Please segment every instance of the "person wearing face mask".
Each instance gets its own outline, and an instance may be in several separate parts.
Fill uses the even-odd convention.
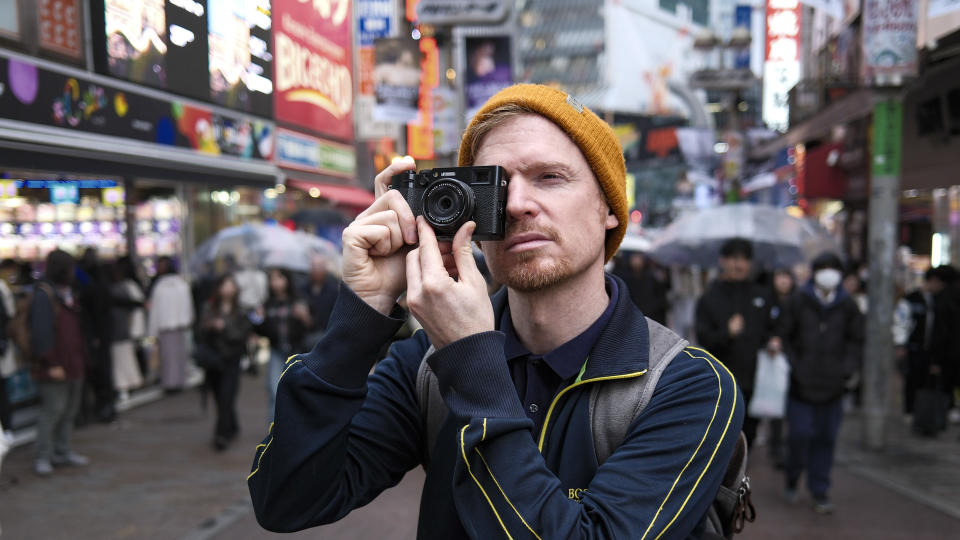
[[[842,286],[841,260],[835,253],[827,252],[816,257],[812,264],[812,280],[799,290],[789,308],[782,316],[780,331],[784,349],[791,364],[790,394],[787,411],[788,426],[786,476],[787,499],[791,502],[797,501],[797,489],[801,475],[806,471],[806,485],[814,500],[814,509],[819,513],[831,513],[834,509],[828,494],[836,440],[843,413],[842,402],[846,383],[859,370],[864,336],[864,318],[856,303]]]

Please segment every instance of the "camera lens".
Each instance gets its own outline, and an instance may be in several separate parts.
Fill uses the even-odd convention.
[[[475,199],[472,189],[464,183],[455,179],[446,179],[436,181],[426,188],[423,195],[423,214],[428,223],[434,228],[437,233],[445,235],[453,235],[463,223],[471,219],[474,213]]]

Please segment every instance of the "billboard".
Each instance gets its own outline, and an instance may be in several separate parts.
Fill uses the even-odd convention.
[[[509,36],[485,36],[483,37],[469,37],[465,39],[466,64],[467,68],[464,86],[466,95],[467,117],[472,118],[476,111],[491,97],[499,91],[511,85],[513,81],[511,55],[511,41]]]
[[[353,78],[351,28],[352,20],[350,0],[330,0],[322,2],[305,2],[301,0],[275,0],[273,13],[275,62],[275,116],[277,121],[297,126],[321,134],[344,140],[353,140]]]
[[[271,0],[208,0],[208,15],[210,94],[213,101],[231,108],[268,115],[272,113],[273,88],[272,77],[272,46],[270,42],[271,16]]]
[[[125,0],[91,0],[96,70],[115,77],[267,117],[272,116],[272,79],[271,0],[144,0],[136,2]]]
[[[375,66],[373,72],[373,85],[376,102],[373,115],[376,120],[405,124],[413,121],[417,118],[420,87],[420,66],[421,58],[418,42],[409,38],[384,38],[375,40]]]

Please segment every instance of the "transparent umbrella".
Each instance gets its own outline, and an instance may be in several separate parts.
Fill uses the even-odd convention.
[[[759,266],[767,268],[789,266],[810,260],[824,250],[838,251],[836,242],[820,224],[811,219],[791,216],[783,209],[767,205],[736,203],[695,211],[682,216],[664,228],[654,241],[650,253],[651,257],[662,264],[712,266],[718,262],[721,245],[730,238],[739,237],[752,241],[754,249],[754,260]]]
[[[189,267],[193,275],[207,275],[226,271],[237,268],[264,268],[277,267],[299,272],[309,272],[312,255],[317,254],[323,255],[339,266],[339,252],[331,242],[317,236],[298,231],[291,231],[279,225],[253,224],[245,224],[223,229],[199,246],[190,260]]]

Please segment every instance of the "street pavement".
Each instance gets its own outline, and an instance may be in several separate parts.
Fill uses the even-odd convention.
[[[243,376],[239,402],[241,436],[226,452],[218,453],[211,448],[213,410],[202,411],[197,389],[162,397],[122,413],[117,422],[84,427],[75,432],[75,448],[92,459],[90,467],[58,469],[51,478],[38,478],[31,473],[33,444],[20,445],[7,456],[0,477],[0,521],[3,539],[129,539],[252,540],[279,537],[260,528],[254,519],[245,483],[255,447],[265,432],[265,390],[262,377]],[[738,537],[746,539],[838,538],[921,539],[956,538],[960,527],[960,427],[955,426],[935,439],[916,439],[899,420],[891,420],[889,445],[883,453],[867,452],[860,447],[860,421],[855,413],[845,418],[832,492],[838,510],[832,515],[815,514],[808,494],[790,505],[782,497],[782,475],[771,466],[762,445],[753,450],[750,469],[758,518]],[[337,523],[289,535],[295,538],[413,540],[415,535],[422,471],[415,469],[400,484]]]

